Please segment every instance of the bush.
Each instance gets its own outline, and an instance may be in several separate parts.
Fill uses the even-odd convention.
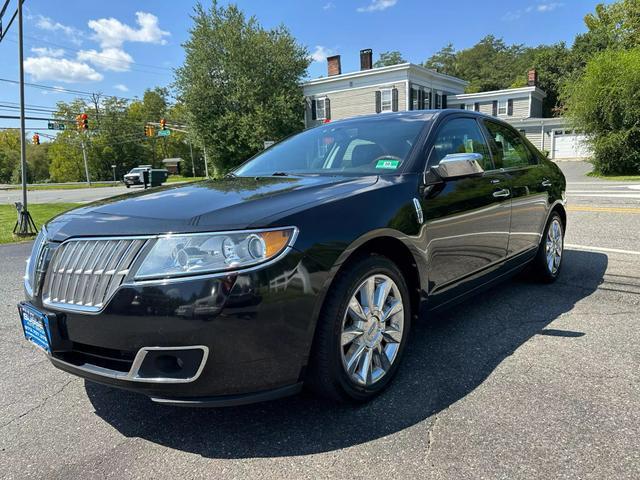
[[[640,47],[629,50],[607,50],[593,57],[587,64],[584,74],[577,79],[567,83],[563,91],[567,115],[574,127],[585,131],[594,156],[593,161],[596,172],[606,175],[621,174],[640,174],[640,74]]]

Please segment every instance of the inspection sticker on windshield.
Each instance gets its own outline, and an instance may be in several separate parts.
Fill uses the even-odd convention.
[[[397,160],[385,159],[381,159],[376,163],[376,167],[374,168],[381,169],[397,169],[401,161]]]

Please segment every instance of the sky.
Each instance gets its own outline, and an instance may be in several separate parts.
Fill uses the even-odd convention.
[[[359,69],[359,49],[373,48],[375,61],[381,51],[399,50],[408,61],[420,63],[451,41],[456,49],[468,48],[489,33],[502,38],[508,43],[535,45],[564,41],[571,44],[576,34],[585,31],[583,19],[600,2],[596,0],[482,0],[452,0],[446,1],[415,0],[236,0],[239,7],[248,15],[254,15],[264,27],[269,28],[284,24],[299,41],[308,48],[313,61],[308,74],[311,79],[326,74],[326,55],[341,54],[343,73]],[[181,65],[184,56],[181,44],[188,39],[194,1],[113,0],[106,2],[64,0],[25,0],[25,81],[51,88],[26,87],[26,103],[33,107],[53,108],[59,100],[70,101],[75,96],[55,90],[58,87],[85,92],[96,92],[128,98],[140,97],[147,88],[171,85],[174,68]],[[0,115],[16,115],[17,111],[11,108],[19,101],[18,86],[9,82],[18,79],[17,21],[0,44]],[[46,121],[27,121],[27,129],[46,131]],[[12,0],[3,22],[5,26],[18,1]],[[18,121],[0,119],[0,127],[18,126]],[[29,116],[49,116],[34,109]]]

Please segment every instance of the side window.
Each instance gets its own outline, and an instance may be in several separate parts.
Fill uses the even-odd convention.
[[[440,130],[437,135],[434,144],[429,160],[429,165],[437,165],[447,154],[466,153],[478,153],[483,156],[483,160],[480,165],[486,170],[494,169],[491,159],[488,146],[476,121],[470,118],[457,118],[447,122]]]
[[[524,141],[517,132],[509,127],[490,121],[486,121],[485,124],[493,141],[491,146],[493,153],[493,157],[497,168],[509,168],[529,166],[536,163],[536,159],[526,145]]]

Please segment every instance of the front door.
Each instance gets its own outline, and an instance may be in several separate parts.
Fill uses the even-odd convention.
[[[476,118],[460,116],[446,121],[439,129],[429,153],[428,168],[437,165],[447,154],[464,153],[482,153],[485,173],[481,176],[449,180],[428,189],[422,201],[425,225],[423,245],[429,268],[429,293],[443,292],[477,277],[476,273],[487,272],[500,264],[507,254],[511,208],[510,192],[507,176],[494,168],[487,140]]]

